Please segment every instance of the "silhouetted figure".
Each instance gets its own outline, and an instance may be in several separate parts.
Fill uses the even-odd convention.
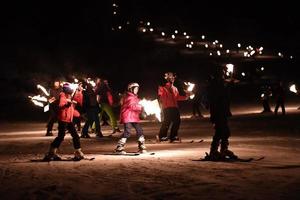
[[[285,91],[283,86],[283,82],[281,81],[280,81],[278,86],[275,91],[276,99],[275,114],[276,116],[278,112],[278,108],[281,107],[282,111],[282,115],[285,115]]]
[[[272,91],[270,86],[263,86],[262,89],[261,100],[262,98],[263,109],[262,113],[265,113],[272,112],[271,108],[270,107],[269,101],[271,96],[272,96]]]
[[[191,118],[203,118],[203,116],[200,110],[201,104],[201,99],[202,101],[201,94],[202,96],[201,92],[200,87],[199,85],[195,85],[193,92],[194,92],[194,98],[190,101],[192,101],[192,110],[193,114]]]
[[[221,159],[227,157],[234,158],[238,158],[233,152],[228,149],[229,144],[230,130],[228,124],[228,117],[231,116],[230,111],[230,107],[228,90],[224,84],[223,72],[220,68],[215,74],[210,83],[208,87],[208,94],[210,114],[210,120],[214,126],[215,132],[211,145],[209,156],[209,159],[214,160]],[[220,152],[218,150],[220,143],[221,147]]]
[[[85,93],[84,91],[83,105],[87,115],[87,121],[86,121],[84,126],[82,129],[81,137],[84,138],[90,138],[88,131],[89,127],[92,127],[93,123],[95,123],[96,131],[96,136],[101,137],[103,137],[103,135],[101,131],[100,123],[98,113],[99,115],[100,110],[99,109],[99,105],[97,101],[97,96],[95,91],[92,86],[93,85],[87,84],[87,87]]]

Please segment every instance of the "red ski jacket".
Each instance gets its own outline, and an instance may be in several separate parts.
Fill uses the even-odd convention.
[[[73,118],[74,110],[74,106],[68,99],[70,100],[71,99],[71,95],[67,94],[66,95],[63,91],[62,93],[61,91],[59,99],[59,104],[58,119],[59,121],[68,122],[68,123],[72,122]]]
[[[158,96],[160,97],[160,101],[162,105],[162,109],[168,108],[172,108],[174,107],[178,108],[178,104],[177,101],[180,101],[187,100],[188,97],[186,96],[180,96],[177,88],[170,83],[169,82],[164,86],[160,86],[158,89]]]

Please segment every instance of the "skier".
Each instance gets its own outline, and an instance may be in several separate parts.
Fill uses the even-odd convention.
[[[77,131],[81,132],[81,118],[83,102],[83,90],[82,83],[79,83],[77,88],[74,94],[73,100],[77,102],[76,106],[75,106],[73,118],[73,122],[77,127]]]
[[[87,87],[84,93],[83,104],[84,109],[86,112],[87,116],[87,120],[84,125],[82,129],[81,136],[81,138],[90,138],[90,136],[88,133],[89,127],[93,127],[93,123],[95,123],[96,131],[96,136],[100,138],[103,138],[103,134],[102,133],[100,124],[99,117],[98,115],[100,111],[99,109],[99,105],[97,101],[97,96],[95,90],[94,90],[92,85],[88,83],[87,86]]]
[[[49,105],[50,103],[49,109],[49,113],[50,115],[47,124],[47,131],[45,136],[53,136],[52,129],[53,129],[53,125],[56,121],[57,123],[58,102],[59,96],[62,90],[60,86],[60,81],[56,80],[55,80],[53,84],[53,86],[50,90],[50,94]]]
[[[43,161],[61,160],[61,158],[57,153],[59,147],[63,141],[65,136],[65,133],[66,129],[70,132],[73,139],[73,145],[75,150],[74,155],[74,160],[80,160],[84,158],[84,154],[81,150],[80,139],[78,134],[75,128],[73,122],[72,124],[74,109],[74,105],[76,102],[71,99],[73,91],[71,88],[69,83],[65,83],[63,86],[63,90],[60,94],[58,108],[59,106],[58,115],[58,135],[51,144],[50,147],[49,151],[45,156]]]
[[[139,84],[137,83],[130,83],[129,85],[128,83],[127,91],[124,96],[121,100],[121,106],[120,119],[121,123],[124,123],[124,131],[119,141],[115,150],[115,152],[120,153],[126,153],[124,149],[127,140],[130,136],[130,131],[131,127],[135,128],[138,139],[138,151],[139,153],[143,153],[147,152],[146,150],[145,143],[145,139],[143,133],[143,131],[139,123],[140,119],[139,117],[142,112],[143,108],[139,103],[140,99],[138,97]]]
[[[97,78],[96,85],[97,83],[96,88],[97,100],[100,105],[101,109],[100,116],[99,115],[100,122],[104,114],[105,113],[109,117],[111,126],[112,126],[113,131],[112,134],[119,132],[121,132],[117,124],[117,120],[113,111],[113,99],[112,92],[108,84],[108,82],[107,80],[103,80],[103,81],[99,78]]]
[[[210,152],[206,159],[211,160],[221,160],[229,157],[231,159],[236,159],[238,158],[233,152],[228,149],[229,144],[230,130],[228,124],[228,117],[232,116],[230,115],[230,107],[228,90],[225,86],[224,81],[224,73],[222,69],[218,68],[214,75],[208,88],[209,107],[210,111],[210,120],[212,123],[215,130],[215,134],[214,134],[210,149]],[[220,153],[218,149],[221,142]]]
[[[160,102],[162,106],[163,114],[163,121],[160,129],[159,134],[157,137],[159,141],[168,141],[170,138],[170,142],[179,141],[178,135],[178,131],[181,122],[179,108],[178,110],[178,105],[177,101],[183,100],[187,100],[189,95],[181,96],[179,93],[177,88],[173,85],[176,77],[174,73],[170,72],[166,72],[168,73],[165,73],[165,77],[166,82],[164,86],[159,86],[158,90],[158,94]],[[170,127],[172,125],[171,130],[170,137],[167,136],[167,133]]]
[[[275,115],[277,115],[279,106],[282,108],[282,115],[285,115],[285,90],[283,86],[283,82],[281,81],[280,81],[278,86],[277,87],[275,92],[276,98]]]
[[[262,113],[265,113],[272,112],[271,108],[270,107],[269,100],[272,95],[272,91],[270,86],[265,86],[263,87],[262,88],[263,92],[261,96],[263,106],[263,110]]]

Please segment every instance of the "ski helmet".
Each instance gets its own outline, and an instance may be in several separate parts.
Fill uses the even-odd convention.
[[[135,87],[139,87],[139,84],[134,82],[133,83],[129,83],[127,88],[129,92],[130,90],[132,92]]]
[[[63,92],[67,94],[72,94],[73,93],[73,89],[71,87],[70,83],[64,83],[63,86]]]

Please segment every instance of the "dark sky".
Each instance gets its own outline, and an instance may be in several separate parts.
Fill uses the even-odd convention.
[[[146,40],[137,33],[135,24],[140,20],[150,20],[156,26],[164,28],[176,28],[184,30],[196,35],[204,33],[210,40],[217,39],[234,44],[239,41],[256,45],[263,45],[268,48],[281,49],[294,55],[299,53],[299,25],[297,21],[298,12],[295,5],[285,2],[273,2],[269,4],[264,3],[239,1],[239,3],[211,1],[132,0],[114,1],[101,0],[97,2],[58,2],[48,1],[11,3],[11,5],[1,7],[3,23],[2,53],[2,64],[6,78],[17,78],[28,75],[31,79],[35,73],[48,75],[54,77],[60,75],[65,76],[72,73],[77,74],[100,74],[106,76],[114,81],[124,82],[139,75],[149,74],[149,68],[154,73],[169,69],[181,71],[183,64],[190,61],[186,58],[180,58],[176,50],[159,46],[152,41]],[[121,22],[125,23],[128,19],[131,23],[129,30],[118,33],[111,32],[111,27]],[[116,2],[119,6],[117,19],[112,17],[112,2]],[[138,80],[144,80],[141,76]]]

